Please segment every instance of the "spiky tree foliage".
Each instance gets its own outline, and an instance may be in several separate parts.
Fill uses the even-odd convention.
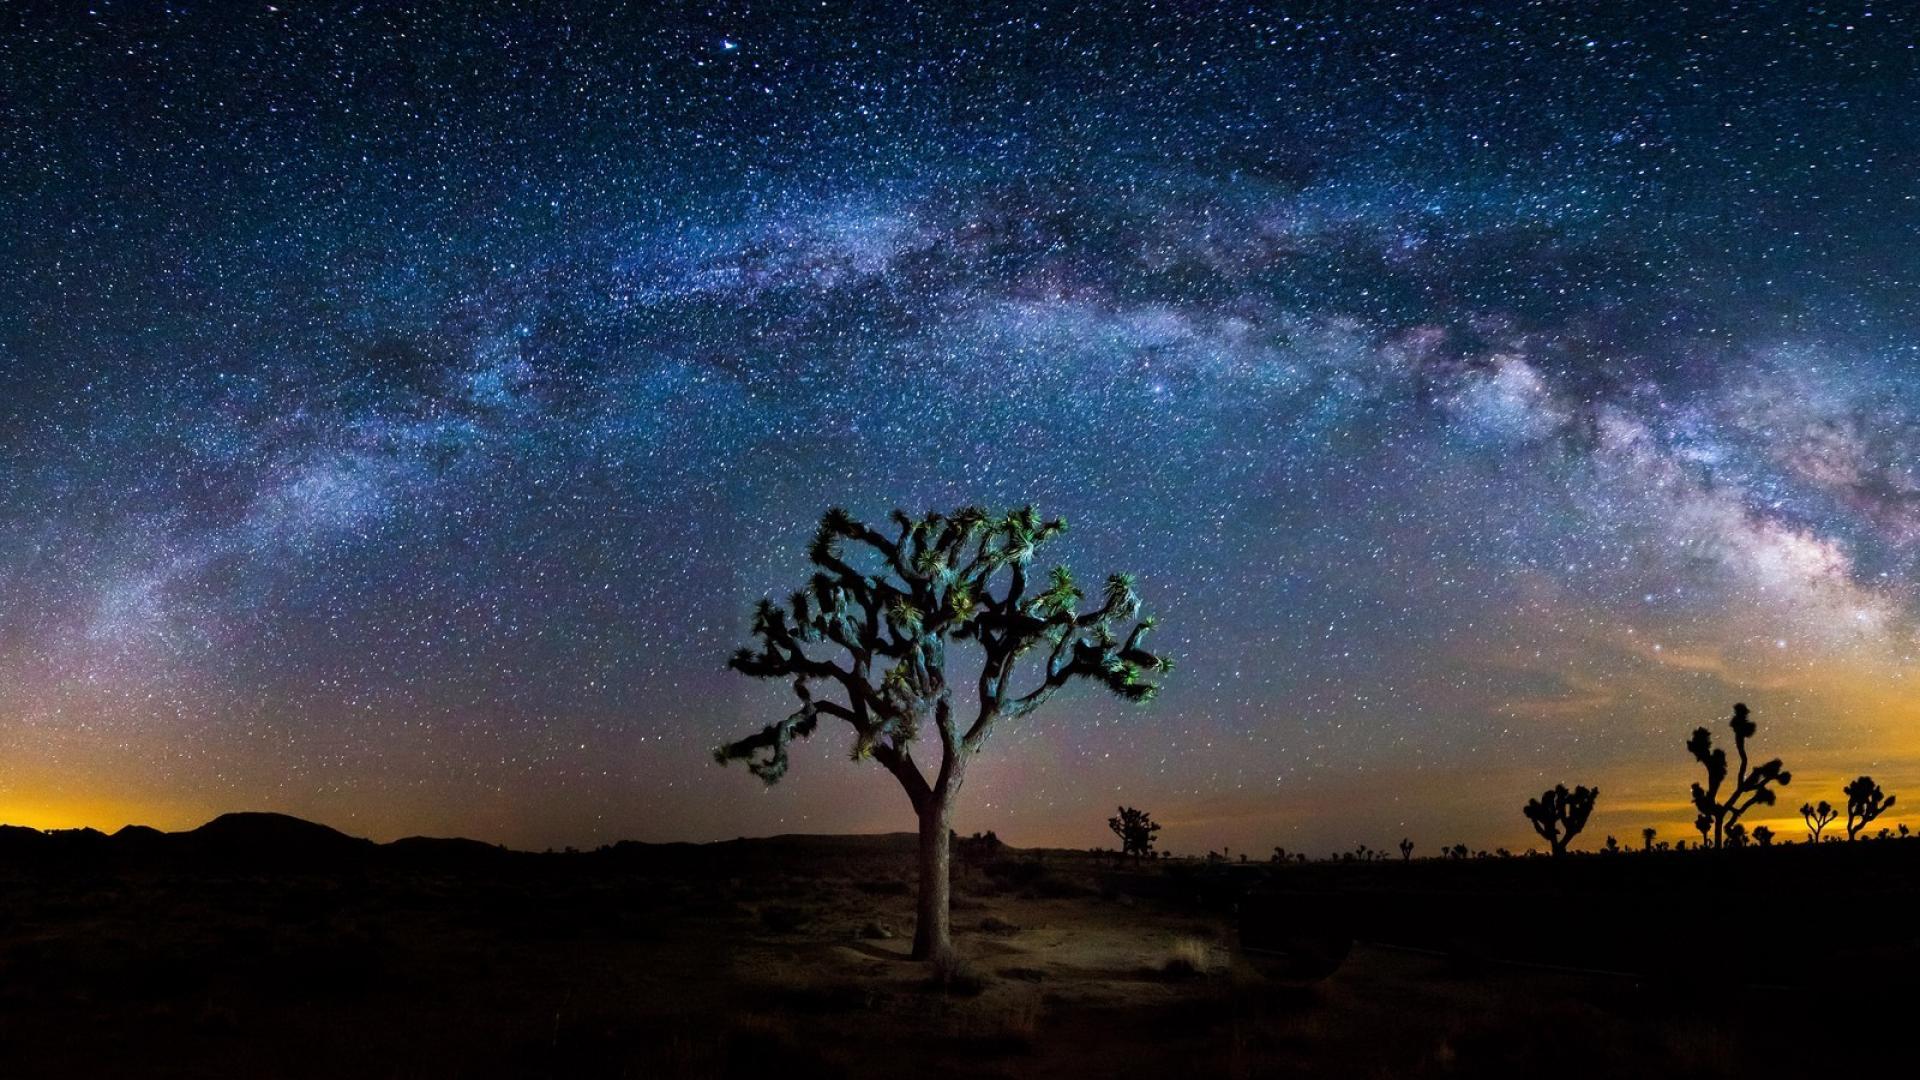
[[[945,960],[952,953],[948,919],[948,844],[951,810],[969,761],[1001,725],[1024,719],[1072,681],[1089,680],[1132,702],[1150,701],[1170,663],[1143,646],[1153,620],[1143,617],[1133,577],[1114,574],[1091,601],[1064,565],[1033,581],[1032,564],[1039,547],[1067,531],[1064,519],[1042,519],[1031,506],[996,515],[968,506],[950,514],[932,513],[916,518],[895,510],[890,530],[871,527],[838,508],[827,510],[807,553],[815,572],[785,606],[762,600],[751,623],[755,646],[737,651],[729,666],[749,676],[790,681],[800,706],[786,718],[715,751],[720,763],[743,759],[754,774],[771,785],[788,769],[790,742],[811,737],[823,717],[844,721],[854,732],[853,758],[876,761],[900,782],[920,821],[920,897],[914,956]],[[949,682],[949,649],[958,643],[978,650],[979,676],[964,716],[957,697],[965,691]],[[938,766],[930,777],[914,759],[914,748],[929,729],[939,742]]]
[[[1846,797],[1847,822],[1846,827],[1848,840],[1852,841],[1868,824],[1894,805],[1897,797],[1885,795],[1881,788],[1870,776],[1862,775],[1846,785],[1843,790]]]
[[[1770,847],[1775,838],[1775,834],[1771,828],[1763,824],[1754,828],[1752,832],[1752,839],[1757,846],[1764,848]]]
[[[1778,758],[1750,767],[1747,742],[1757,729],[1747,705],[1736,703],[1729,721],[1738,754],[1738,770],[1733,775],[1734,785],[1722,799],[1721,790],[1729,776],[1729,763],[1724,750],[1712,747],[1712,735],[1706,727],[1696,728],[1686,744],[1688,751],[1706,770],[1707,784],[1694,783],[1691,788],[1692,802],[1697,812],[1696,827],[1702,832],[1703,842],[1717,848],[1725,846],[1726,829],[1754,805],[1772,805],[1776,800],[1773,784],[1788,785],[1792,779]]]
[[[1655,841],[1657,834],[1657,830],[1652,827],[1647,827],[1642,829],[1643,851],[1653,851]]]
[[[1809,832],[1809,842],[1816,844],[1820,842],[1822,831],[1839,816],[1834,808],[1827,800],[1822,800],[1817,803],[1804,803],[1800,810]]]
[[[1409,838],[1403,838],[1398,845],[1403,861],[1410,861],[1411,855],[1415,846],[1414,842]]]
[[[1152,857],[1155,834],[1163,828],[1159,823],[1153,822],[1147,812],[1124,806],[1117,808],[1117,816],[1109,818],[1108,826],[1122,842],[1122,854],[1129,854],[1139,857]]]
[[[1585,827],[1599,793],[1597,789],[1578,786],[1570,792],[1562,783],[1544,792],[1541,798],[1530,800],[1522,810],[1538,834],[1548,842],[1554,857],[1564,855],[1571,840]]]

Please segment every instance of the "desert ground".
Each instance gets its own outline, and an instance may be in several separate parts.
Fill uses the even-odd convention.
[[[1438,860],[1356,866],[1128,862],[1100,853],[1019,850],[967,841],[956,850],[954,922],[964,969],[943,982],[911,960],[913,837],[792,837],[709,845],[622,845],[596,852],[531,855],[457,841],[406,841],[378,848],[287,819],[258,818],[211,831],[197,847],[155,836],[31,838],[9,829],[0,866],[0,1075],[23,1076],[689,1077],[1548,1076],[1824,1076],[1897,1045],[1909,980],[1897,973],[1851,986],[1775,985],[1719,974],[1712,958],[1764,946],[1716,931],[1714,908],[1767,903],[1737,895],[1666,913],[1695,941],[1697,978],[1503,961],[1481,949],[1360,942],[1329,975],[1276,952],[1244,947],[1242,921],[1313,919],[1318,907],[1287,908],[1295,889],[1336,899],[1352,888],[1398,904],[1395,875],[1502,873]],[[1828,935],[1870,935],[1911,947],[1906,911],[1859,923],[1839,896],[1827,912],[1771,912],[1783,936],[1825,917]],[[1920,862],[1917,844],[1885,855]]]

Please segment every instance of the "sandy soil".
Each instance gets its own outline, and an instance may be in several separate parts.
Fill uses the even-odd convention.
[[[1463,963],[1441,956],[1363,945],[1324,982],[1287,980],[1239,949],[1231,890],[1205,887],[1207,868],[1125,868],[1085,854],[985,853],[959,859],[954,920],[968,972],[943,985],[906,957],[912,912],[910,837],[526,859],[500,867],[242,874],[116,868],[0,869],[0,1076],[535,1076],[852,1077],[1657,1076],[1826,1075],[1851,1052],[1871,1057],[1872,1038],[1823,1039],[1817,1027],[1779,1023],[1802,1003],[1769,990],[1699,989]],[[1892,1037],[1898,1026],[1867,1018],[1858,1027]]]

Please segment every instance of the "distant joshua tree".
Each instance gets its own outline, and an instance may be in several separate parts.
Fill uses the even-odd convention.
[[[1459,860],[1463,860],[1467,858],[1469,853],[1468,845],[1461,843],[1457,843],[1448,849],[1446,853],[1448,858]]]
[[[1737,849],[1746,847],[1749,841],[1746,827],[1742,824],[1736,822],[1727,826],[1724,845],[1728,849]]]
[[[1565,855],[1569,842],[1585,827],[1598,795],[1598,789],[1578,786],[1571,792],[1562,784],[1544,792],[1541,798],[1530,800],[1522,810],[1538,834],[1549,843],[1553,856]]]
[[[1754,828],[1752,832],[1752,838],[1756,845],[1762,848],[1767,848],[1771,846],[1775,838],[1775,834],[1769,826],[1761,825]]]
[[[1713,748],[1711,732],[1705,727],[1696,728],[1685,747],[1706,770],[1708,783],[1704,787],[1697,782],[1692,785],[1692,802],[1697,812],[1696,827],[1702,833],[1703,843],[1717,848],[1725,845],[1727,827],[1735,823],[1747,810],[1756,805],[1771,805],[1777,800],[1772,784],[1787,785],[1792,779],[1778,757],[1751,769],[1746,744],[1757,728],[1746,705],[1736,703],[1729,722],[1735,741],[1739,762],[1732,789],[1722,801],[1719,794],[1728,776],[1728,761],[1724,750]]]
[[[1154,835],[1163,828],[1160,824],[1152,821],[1148,813],[1134,808],[1122,806],[1117,808],[1117,816],[1109,818],[1108,826],[1122,842],[1122,854],[1148,858],[1153,857]]]
[[[1807,844],[1819,844],[1821,832],[1839,816],[1839,811],[1834,810],[1834,803],[1821,799],[1816,803],[1801,803],[1801,819],[1807,820]]]
[[[1603,851],[1607,854],[1620,854],[1621,848],[1618,839],[1612,835],[1606,835]]]
[[[729,666],[747,675],[789,684],[800,706],[786,718],[714,751],[719,763],[743,759],[753,774],[771,785],[787,772],[790,742],[811,737],[823,717],[844,722],[854,730],[853,759],[875,761],[898,780],[919,820],[919,898],[912,956],[945,964],[954,959],[950,927],[950,839],[953,810],[969,764],[1000,724],[1023,721],[1069,683],[1091,681],[1132,702],[1150,701],[1170,664],[1143,646],[1150,627],[1131,576],[1114,574],[1091,603],[1068,570],[1060,565],[1038,583],[1028,580],[1036,550],[1067,530],[1065,520],[1043,520],[1031,506],[998,514],[967,506],[950,514],[892,515],[893,528],[869,526],[838,508],[827,510],[807,551],[813,573],[786,605],[763,599],[752,618],[753,647],[737,651]],[[948,653],[970,643],[978,657],[977,702],[962,699],[973,673],[949,682]],[[937,736],[937,766],[931,777],[911,756],[925,733]]]
[[[1650,852],[1654,849],[1654,845],[1657,834],[1656,828],[1651,827],[1647,827],[1642,829],[1643,851]]]
[[[1403,838],[1398,845],[1403,861],[1409,861],[1415,846],[1413,841],[1409,838]]]
[[[1817,803],[1804,803],[1800,810],[1809,832],[1809,843],[1818,844],[1821,839],[1821,832],[1839,816],[1834,808],[1827,800],[1822,800]]]
[[[1894,805],[1897,797],[1885,795],[1881,788],[1870,776],[1862,775],[1845,786],[1847,818],[1846,828],[1848,840],[1852,841],[1868,824]]]

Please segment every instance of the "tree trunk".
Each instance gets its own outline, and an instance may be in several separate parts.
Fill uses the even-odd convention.
[[[950,928],[950,807],[947,800],[934,799],[919,813],[919,884],[917,920],[912,955],[913,959],[943,962],[951,959],[953,952]]]

